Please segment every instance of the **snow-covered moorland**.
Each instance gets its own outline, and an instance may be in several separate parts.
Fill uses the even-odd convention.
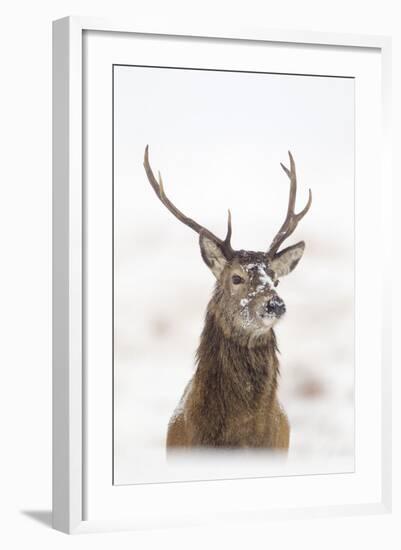
[[[345,79],[313,78],[276,75],[250,75],[138,69],[127,67],[116,71],[115,100],[115,353],[114,364],[115,388],[115,482],[119,484],[195,479],[352,471],[354,466],[353,229],[353,82]],[[287,148],[291,148],[298,166],[298,210],[305,204],[309,186],[314,194],[312,208],[288,243],[306,241],[306,253],[293,273],[281,281],[279,292],[288,310],[276,329],[280,351],[281,371],[279,395],[291,423],[290,453],[287,462],[263,452],[184,456],[169,464],[165,459],[165,437],[168,422],[194,369],[194,359],[206,307],[215,281],[201,259],[196,234],[181,224],[158,202],[144,174],[142,163],[145,144],[150,142],[150,159],[154,169],[162,172],[166,191],[180,209],[223,237],[228,206],[233,214],[233,247],[265,251],[285,215],[289,183],[278,162],[287,162]]]

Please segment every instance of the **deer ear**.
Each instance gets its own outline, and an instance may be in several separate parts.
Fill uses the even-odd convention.
[[[304,240],[300,242],[287,248],[276,254],[269,267],[275,272],[277,278],[283,277],[288,274],[296,267],[300,260],[304,252],[305,246]]]
[[[205,235],[205,233],[201,230],[199,241],[201,253],[202,257],[206,264],[211,270],[218,280],[227,262],[227,260],[222,251],[220,247],[215,242]]]

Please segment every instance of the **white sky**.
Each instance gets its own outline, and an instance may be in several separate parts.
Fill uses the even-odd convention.
[[[330,216],[327,222],[343,226],[348,235],[352,225],[354,118],[354,84],[352,79],[168,69],[117,67],[115,74],[116,179],[121,199],[118,223],[124,224],[123,215],[129,224],[132,219],[132,205],[135,199],[139,209],[147,208],[160,219],[160,207],[146,189],[142,166],[143,148],[149,142],[152,166],[161,170],[169,195],[186,211],[198,219],[213,224],[212,230],[224,232],[226,209],[232,208],[234,223],[233,242],[239,248],[263,248],[281,221],[285,209],[288,187],[278,162],[287,162],[287,149],[293,151],[299,174],[299,204],[306,199],[307,186],[313,188],[314,198],[313,212],[302,226],[310,226],[318,218]],[[342,198],[342,206],[349,209],[344,213],[331,212],[330,205],[334,196]],[[244,227],[250,223],[250,215],[255,222],[255,229],[249,239]],[[277,200],[277,208],[271,206]]]

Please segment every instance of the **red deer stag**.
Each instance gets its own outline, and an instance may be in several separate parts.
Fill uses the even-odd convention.
[[[277,398],[279,367],[277,342],[273,327],[286,311],[284,302],[275,290],[280,278],[290,273],[297,265],[303,254],[306,244],[302,241],[279,251],[280,246],[294,231],[311,206],[312,197],[310,189],[307,204],[301,212],[295,213],[297,183],[294,159],[289,152],[290,169],[281,164],[290,181],[290,191],[286,218],[272,242],[267,252],[257,252],[245,250],[234,250],[231,246],[231,214],[228,210],[228,225],[226,237],[222,240],[192,219],[183,214],[169,199],[165,193],[161,177],[156,178],[149,164],[148,147],[145,148],[144,165],[148,179],[159,200],[180,221],[198,233],[202,258],[216,278],[215,290],[207,308],[206,318],[197,353],[197,367],[194,375],[185,390],[180,402],[169,423],[167,437],[167,449],[183,447],[267,448],[287,451],[289,444],[290,429],[288,419]]]

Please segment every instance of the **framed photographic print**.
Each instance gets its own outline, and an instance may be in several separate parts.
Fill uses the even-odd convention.
[[[385,289],[389,256],[383,236],[387,231],[390,191],[388,148],[390,39],[305,33],[182,29],[144,29],[85,18],[67,18],[54,22],[53,64],[54,126],[53,276],[54,280],[53,368],[54,464],[54,527],[67,532],[189,524],[210,521],[265,519],[269,517],[384,512],[390,507],[390,358],[386,342],[389,320],[382,314],[391,299]]]

